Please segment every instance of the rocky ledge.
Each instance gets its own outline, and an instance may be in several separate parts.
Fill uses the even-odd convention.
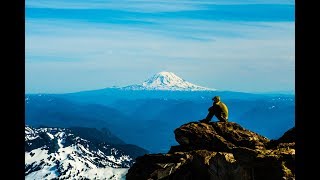
[[[295,179],[295,128],[292,128],[277,140],[270,140],[258,134],[243,128],[238,124],[231,122],[214,122],[206,123],[193,122],[183,125],[175,130],[175,138],[180,145],[176,146],[172,146],[167,154],[147,154],[136,159],[136,163],[130,168],[126,176],[126,180],[197,180],[199,179],[208,180],[287,180]]]

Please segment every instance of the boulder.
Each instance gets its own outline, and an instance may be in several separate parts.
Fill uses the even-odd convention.
[[[284,180],[295,179],[295,138],[294,128],[290,130],[277,140],[270,140],[260,135],[249,130],[245,129],[238,124],[231,122],[214,122],[206,123],[193,122],[182,125],[174,131],[175,137],[177,141],[180,145],[172,146],[167,154],[147,154],[136,159],[136,163],[130,168],[126,176],[126,180],[196,180],[198,179],[211,180]]]
[[[265,149],[265,145],[270,141],[266,138],[258,134],[243,128],[239,125],[235,123],[231,122],[217,122],[203,123],[193,122],[181,126],[174,131],[176,141],[181,145],[187,146],[192,149],[204,149],[221,152],[232,152],[231,150],[236,147],[247,147],[253,149]]]

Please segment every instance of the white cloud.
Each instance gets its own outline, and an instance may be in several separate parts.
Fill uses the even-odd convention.
[[[254,50],[257,52],[271,50],[278,53],[271,53],[271,55],[278,56],[289,56],[288,51],[294,52],[294,23],[259,23],[252,22],[248,23],[236,22],[219,22],[193,21],[188,20],[184,21],[166,21],[160,22],[160,25],[152,28],[148,27],[132,27],[121,25],[111,25],[64,22],[36,21],[27,21],[26,49],[27,55],[52,55],[64,57],[71,56],[80,59],[104,59],[103,56],[147,56],[160,57],[205,59],[213,56],[224,57],[232,59],[233,54],[224,54],[224,52],[234,52],[238,57],[243,54],[244,58],[248,49]],[[262,54],[255,53],[257,57]],[[216,51],[220,53],[212,53]]]
[[[26,24],[26,83],[27,91],[37,91],[37,87],[41,86],[48,91],[76,91],[82,89],[92,89],[115,85],[126,85],[141,82],[146,77],[164,69],[181,74],[183,78],[200,85],[221,89],[235,90],[244,89],[254,89],[253,84],[264,90],[271,88],[289,88],[294,86],[294,22],[280,22],[276,23],[264,22],[219,22],[180,20],[182,21],[168,20],[157,20],[158,26],[138,26],[132,27],[124,25],[85,23],[70,21],[48,21],[32,19],[27,19]]]

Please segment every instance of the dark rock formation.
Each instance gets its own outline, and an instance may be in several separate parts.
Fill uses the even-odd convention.
[[[278,148],[282,146],[288,147],[286,146],[292,146],[293,149],[295,145],[295,127],[292,128],[288,130],[288,131],[284,133],[284,135],[277,140],[271,140],[267,145],[267,147],[271,149],[276,148]]]
[[[174,131],[177,142],[181,145],[186,145],[193,149],[204,149],[221,152],[231,152],[232,149],[236,147],[246,147],[256,149],[265,149],[265,144],[270,141],[266,138],[243,128],[239,125],[235,123],[231,122],[211,122],[207,124],[205,123],[190,123],[183,125],[179,128]]]
[[[170,151],[166,154],[148,154],[141,157],[137,158],[136,162],[129,170],[126,176],[126,180],[154,180],[158,179],[169,180],[193,180],[197,179],[220,180],[271,180],[295,179],[295,151],[294,147],[295,141],[295,135],[294,128],[290,130],[277,140],[270,141],[266,138],[258,134],[245,129],[233,122],[213,122],[207,123],[192,122],[181,126],[174,131],[176,140],[180,145],[171,147]]]

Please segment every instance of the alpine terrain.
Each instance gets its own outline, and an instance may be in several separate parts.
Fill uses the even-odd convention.
[[[27,126],[25,128],[25,179],[90,179],[94,178],[99,179],[124,179],[124,176],[135,161],[136,157],[148,153],[145,150],[136,146],[122,143],[120,144],[110,144],[103,140],[105,136],[99,131],[93,128],[48,128],[44,127],[40,128],[34,128]]]

